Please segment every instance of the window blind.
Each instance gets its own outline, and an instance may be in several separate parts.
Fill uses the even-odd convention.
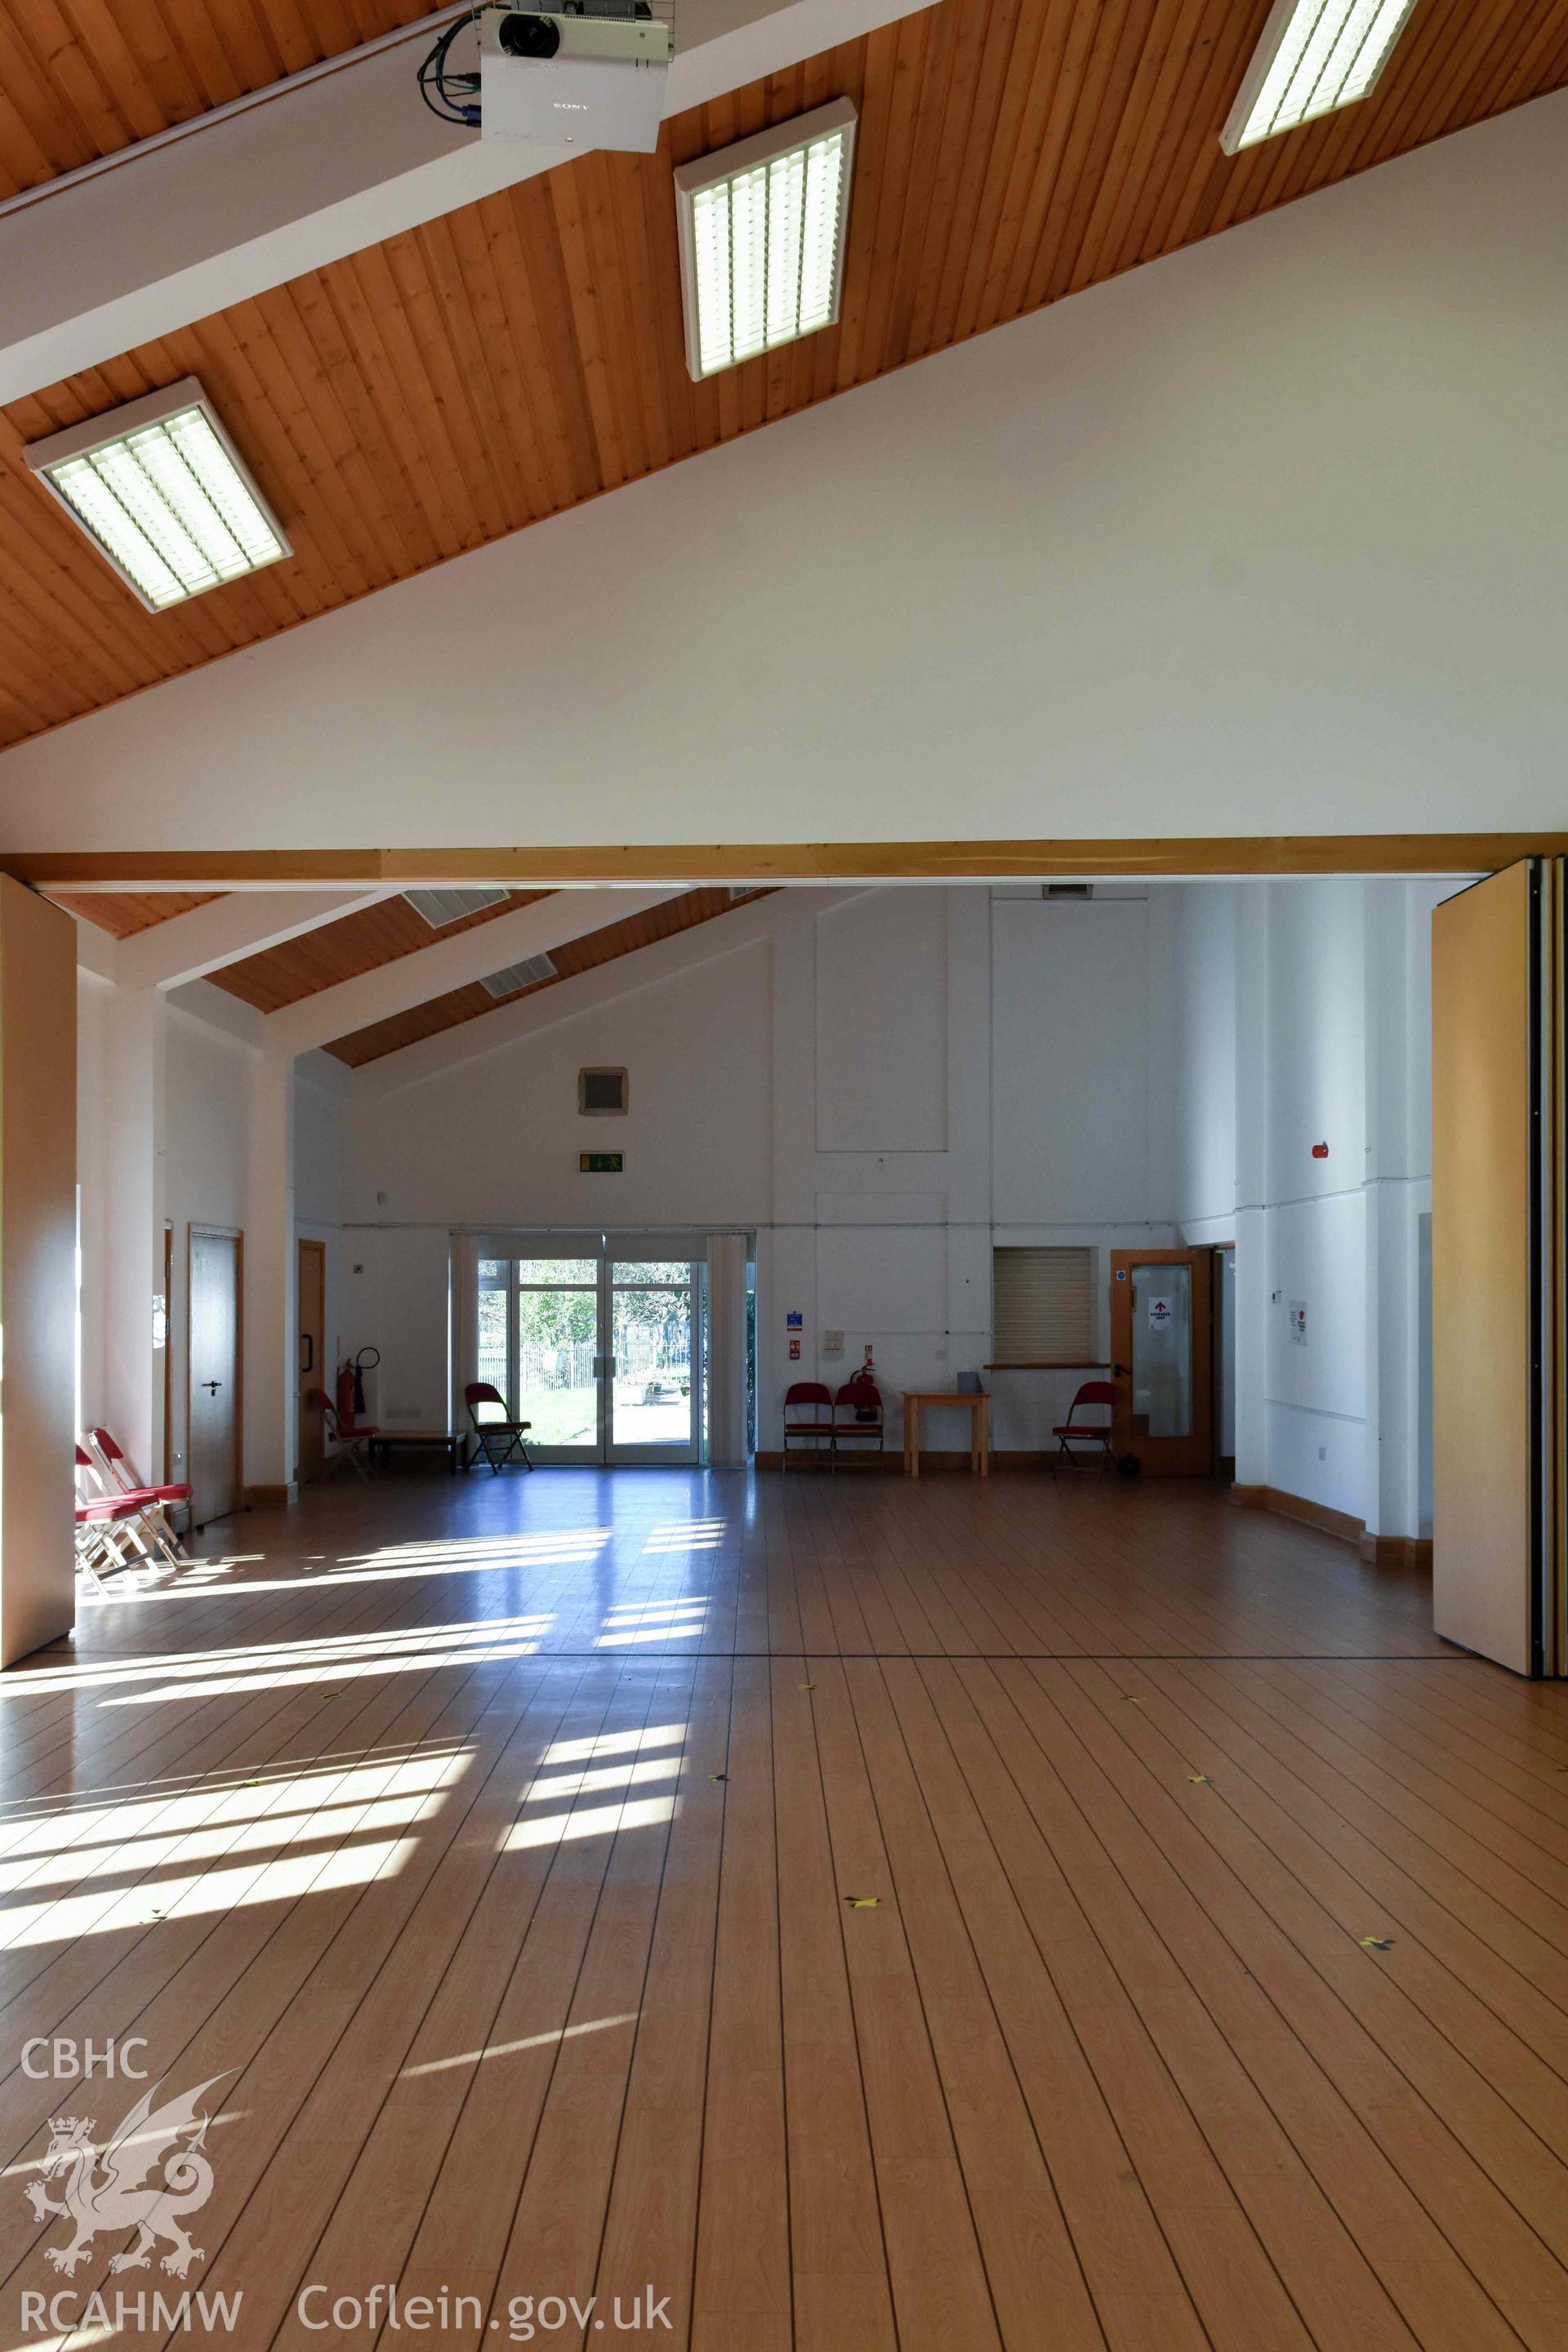
[[[1094,1250],[1089,1247],[996,1247],[993,1254],[994,1281],[993,1356],[996,1365],[1049,1364],[1083,1365],[1095,1360]]]

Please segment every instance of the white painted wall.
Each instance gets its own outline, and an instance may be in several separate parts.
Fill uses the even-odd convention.
[[[180,1480],[186,1475],[188,1329],[188,1244],[192,1224],[247,1229],[251,1147],[251,1084],[256,1057],[251,1048],[179,1006],[168,1007],[166,1061],[165,1213],[174,1224],[174,1283],[169,1320],[171,1367],[170,1436],[172,1475]],[[247,1381],[246,1458],[249,1464],[251,1383]]]
[[[337,1368],[347,1351],[348,1259],[343,1231],[350,1085],[345,1070],[324,1055],[303,1055],[296,1066],[294,1135],[295,1238],[319,1241],[324,1249],[324,1340],[318,1383],[332,1395]]]
[[[612,843],[1391,832],[1559,825],[1563,747],[1560,519],[1568,493],[1561,224],[1568,196],[1568,93],[1487,122],[449,564],[0,757],[0,841],[34,850],[500,842]],[[431,680],[462,680],[457,732],[450,697]]]
[[[844,1379],[869,1344],[886,1392],[949,1385],[989,1360],[991,1253],[995,1244],[1079,1243],[1110,1248],[1235,1242],[1236,1453],[1240,1481],[1300,1494],[1389,1534],[1423,1528],[1421,1226],[1429,1207],[1429,915],[1451,884],[1346,881],[1173,885],[1054,904],[1016,886],[783,891],[605,969],[350,1075],[319,1056],[295,1073],[292,1178],[294,1229],[327,1242],[329,1353],[382,1349],[370,1409],[393,1423],[444,1424],[448,1411],[450,1260],[455,1230],[631,1228],[740,1229],[758,1235],[762,1444],[771,1450],[792,1378]],[[185,1239],[191,1223],[255,1224],[260,1057],[238,1024],[220,1028],[181,998],[163,1011],[161,1150],[124,1134],[108,1066],[145,1012],[85,979],[81,1016],[80,1139],[83,1417],[115,1417],[118,1305],[107,1268],[114,1187],[132,1150],[146,1160],[176,1239],[170,1325],[174,1457],[184,1458]],[[999,1373],[992,1379],[998,1446],[1038,1447],[1079,1376]],[[580,1066],[625,1064],[631,1076],[626,1120],[578,1117]],[[624,1150],[623,1177],[584,1176],[580,1150]],[[789,1310],[804,1316],[801,1360],[788,1359]],[[1295,1300],[1307,1306],[1307,1345],[1289,1338]],[[268,1441],[247,1409],[247,1463]],[[1110,1353],[1104,1278],[1097,1354]],[[830,1329],[844,1331],[842,1358],[822,1352]]]
[[[1271,1486],[1361,1519],[1373,1534],[1423,1533],[1421,1409],[1420,1218],[1430,1207],[1430,911],[1454,883],[1331,880],[1184,886],[1177,921],[1181,1122],[1180,1226],[1189,1243],[1236,1242],[1237,1476],[1241,1484]],[[1306,1344],[1291,1339],[1291,1307],[1306,1307]]]
[[[1191,885],[1176,893],[1174,1051],[1177,1069],[1177,1213],[1194,1237],[1217,1243],[1233,1241],[1237,1175],[1237,1069],[1238,968],[1238,894],[1233,886]]]
[[[584,979],[367,1067],[352,1087],[344,1197],[344,1342],[383,1349],[374,1408],[388,1419],[445,1421],[447,1384],[447,1240],[453,1229],[637,1227],[747,1230],[758,1234],[761,1444],[775,1448],[783,1395],[792,1378],[845,1380],[870,1344],[888,1399],[909,1386],[942,1387],[988,1361],[992,1242],[1076,1242],[1104,1248],[1170,1241],[1174,1173],[1173,892],[1067,905],[973,887],[783,892]],[[1078,1376],[1017,1374],[997,1383],[995,1436],[1002,1447],[1038,1446]],[[577,1070],[584,1064],[627,1066],[630,1112],[623,1121],[577,1117]],[[624,1176],[583,1176],[579,1152],[624,1150]],[[803,1314],[802,1358],[790,1362],[785,1314]],[[842,1358],[821,1353],[826,1329],[845,1332]]]
[[[77,1130],[78,1147],[78,1370],[76,1421],[78,1430],[105,1423],[108,1412],[105,1375],[107,1158],[110,1123],[106,1085],[105,1016],[109,991],[105,983],[89,971],[78,970]]]

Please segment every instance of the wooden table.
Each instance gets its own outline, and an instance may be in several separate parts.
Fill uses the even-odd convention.
[[[927,1407],[963,1408],[969,1412],[971,1425],[970,1452],[972,1471],[983,1478],[990,1474],[989,1414],[990,1397],[986,1391],[958,1391],[951,1392],[903,1392],[905,1474],[916,1479],[920,1474],[921,1412]]]
[[[437,1448],[447,1452],[449,1474],[455,1475],[462,1464],[467,1441],[461,1433],[427,1430],[381,1430],[369,1443],[367,1449],[373,1467],[379,1457],[383,1467],[386,1467],[392,1450],[414,1447]]]

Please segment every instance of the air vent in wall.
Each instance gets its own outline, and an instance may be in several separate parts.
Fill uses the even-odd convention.
[[[442,928],[453,922],[504,902],[510,895],[506,887],[483,887],[466,889],[413,889],[403,894],[407,903],[434,929]]]
[[[1094,885],[1085,883],[1051,883],[1043,887],[1042,896],[1047,900],[1083,901],[1093,899]]]
[[[748,885],[730,885],[728,894],[731,902],[734,903],[751,897],[759,886]]]
[[[556,975],[557,968],[549,953],[540,953],[484,977],[480,984],[495,998],[502,998]]]
[[[627,1074],[625,1068],[585,1067],[579,1070],[579,1110],[584,1115],[623,1115],[627,1109]]]

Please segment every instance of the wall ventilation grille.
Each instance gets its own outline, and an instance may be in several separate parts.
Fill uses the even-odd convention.
[[[549,953],[539,953],[484,977],[480,984],[493,996],[499,999],[509,996],[545,980],[557,976],[557,968]]]
[[[624,1115],[627,1108],[627,1073],[624,1067],[585,1067],[579,1070],[579,1110],[584,1115]]]
[[[1094,893],[1094,885],[1084,883],[1053,883],[1044,886],[1042,896],[1048,901],[1085,901],[1092,899]]]
[[[498,887],[464,889],[426,888],[404,892],[405,899],[432,929],[437,929],[503,903],[510,896],[507,888]]]

